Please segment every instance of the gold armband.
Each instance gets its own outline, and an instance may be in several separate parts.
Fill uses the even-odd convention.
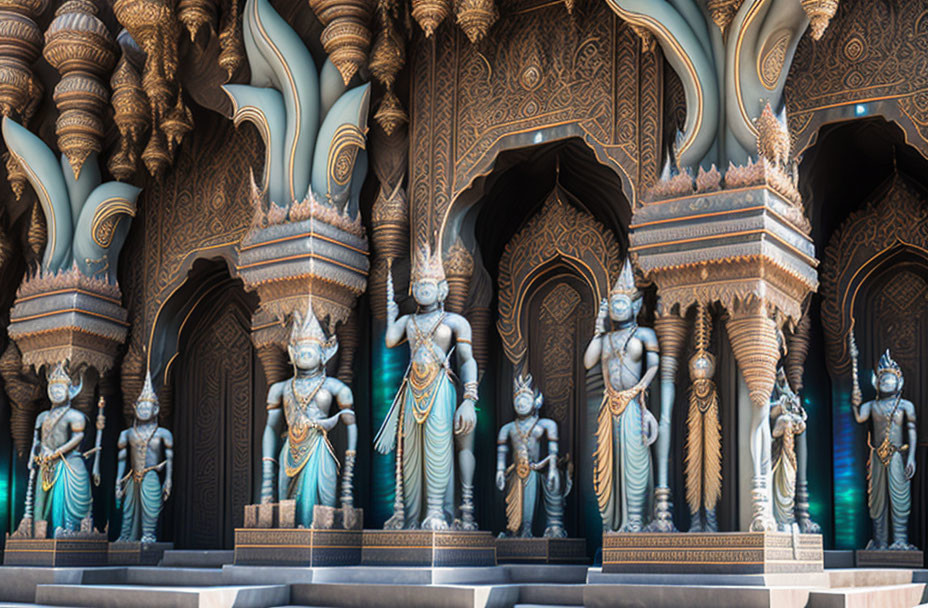
[[[659,345],[655,344],[645,344],[645,350],[648,352],[655,352],[659,353]]]
[[[271,457],[264,457],[263,456],[262,461],[272,462],[276,465],[279,462],[275,459]]]
[[[478,386],[477,382],[464,382],[464,393],[463,398],[466,400],[471,400],[476,402],[478,399]]]
[[[280,409],[281,406],[280,403],[267,403],[265,408],[269,411],[277,409]]]
[[[472,341],[469,339],[462,338],[458,338],[457,341],[458,343],[462,343],[470,345],[472,344]]]

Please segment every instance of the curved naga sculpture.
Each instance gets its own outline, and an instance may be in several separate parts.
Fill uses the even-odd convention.
[[[615,12],[644,37],[655,37],[683,83],[686,99],[687,113],[683,131],[678,134],[674,151],[677,164],[681,169],[730,162],[741,166],[754,153],[758,132],[754,123],[768,103],[774,110],[783,106],[783,90],[791,61],[799,40],[812,19],[812,36],[819,39],[837,7],[838,0],[607,0]]]
[[[72,369],[86,363],[102,372],[109,368],[117,347],[124,339],[127,331],[126,312],[121,306],[117,277],[118,257],[136,212],[136,201],[141,189],[121,182],[102,182],[95,151],[90,154],[76,179],[64,154],[58,159],[43,141],[8,116],[2,121],[2,134],[9,151],[23,169],[38,196],[47,223],[47,241],[42,261],[37,272],[24,278],[11,314],[10,335],[22,350],[24,363],[38,366],[70,360]]]
[[[241,245],[238,269],[248,289],[257,289],[262,300],[260,313],[282,318],[302,308],[306,292],[313,293],[313,302],[320,320],[328,316],[330,330],[347,318],[357,296],[365,290],[368,270],[367,243],[358,210],[358,199],[368,163],[365,150],[369,96],[369,83],[348,89],[335,66],[328,60],[318,75],[313,58],[295,31],[276,13],[267,0],[247,0],[243,19],[245,46],[252,76],[251,85],[227,85],[223,87],[233,103],[235,125],[247,120],[257,127],[267,147],[261,188],[254,186],[252,194],[256,208],[254,229]]]

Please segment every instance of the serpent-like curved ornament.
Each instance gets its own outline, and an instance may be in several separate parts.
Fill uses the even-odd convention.
[[[707,170],[713,162],[724,168],[729,161],[739,166],[755,155],[758,132],[754,124],[768,102],[775,111],[783,106],[783,89],[798,42],[810,22],[800,0],[744,0],[723,33],[716,27],[705,3],[699,0],[607,0],[615,12],[629,24],[646,29],[658,39],[667,58],[683,82],[687,111],[683,132],[678,137],[675,156],[679,167],[695,168],[700,165]]]
[[[286,112],[286,124],[284,148],[284,171],[290,201],[302,199],[308,193],[310,181],[310,168],[306,160],[310,156],[315,141],[319,118],[319,82],[313,58],[297,34],[270,5],[267,0],[247,0],[245,11],[246,21],[245,38],[251,42],[246,48],[252,73],[252,82],[270,82],[282,95]],[[256,59],[253,64],[251,50],[257,50],[263,61]],[[269,73],[262,72],[269,69]]]
[[[339,97],[326,115],[318,134],[313,161],[312,179],[313,187],[317,197],[324,195],[325,199],[339,208],[343,206],[349,195],[349,189],[355,177],[355,169],[358,151],[365,148],[370,91],[368,83],[348,91]]]
[[[678,166],[693,167],[699,165],[717,139],[719,123],[719,87],[716,69],[711,50],[711,40],[699,8],[692,0],[607,0],[615,12],[625,21],[648,30],[658,39],[667,58],[681,79],[685,92],[687,112],[683,132],[678,137],[675,152]]]
[[[725,82],[726,100],[731,107],[726,113],[726,126],[743,149],[746,156],[754,155],[757,133],[754,122],[768,102],[775,109],[782,107],[783,90],[791,62],[800,39],[809,24],[809,19],[798,0],[747,0],[733,19],[726,51],[726,75]]]
[[[311,196],[342,209],[363,180],[367,166],[360,153],[365,147],[370,92],[368,83],[348,91],[336,67],[327,60],[318,75],[311,56],[299,37],[265,0],[247,0],[244,19],[245,47],[252,73],[251,85],[227,85],[223,87],[233,103],[233,119],[236,125],[248,120],[256,125],[267,147],[263,188],[272,203],[284,209]]]
[[[8,149],[24,169],[37,195],[46,220],[48,234],[42,265],[43,271],[52,272],[71,265],[72,223],[72,212],[68,190],[58,159],[43,141],[10,117],[4,117],[2,123],[2,133]],[[67,160],[61,161],[66,164]]]
[[[48,238],[42,264],[43,273],[52,274],[69,268],[75,263],[81,273],[91,277],[103,275],[110,284],[115,284],[117,279],[116,270],[119,253],[127,235],[140,189],[132,185],[114,181],[101,184],[101,177],[95,154],[89,158],[76,181],[64,154],[59,161],[43,141],[9,117],[4,117],[2,125],[3,136],[8,148],[25,169],[28,178],[37,194],[48,225]]]

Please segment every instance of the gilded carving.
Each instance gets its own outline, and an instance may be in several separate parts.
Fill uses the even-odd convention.
[[[557,261],[570,267],[589,284],[597,301],[608,293],[611,278],[617,276],[620,268],[619,249],[615,236],[592,216],[577,209],[568,202],[566,193],[558,186],[548,197],[542,207],[507,244],[499,265],[499,316],[497,327],[502,339],[504,352],[514,365],[523,362],[528,349],[522,326],[523,303],[533,279],[540,269],[551,262]]]
[[[60,73],[61,79],[54,89],[54,100],[60,113],[55,124],[59,150],[68,158],[76,180],[85,161],[91,153],[101,151],[104,132],[102,110],[108,99],[108,93],[102,79],[111,69],[116,60],[115,45],[104,23],[97,18],[97,6],[90,0],[69,0],[59,7],[45,34],[44,58]]]
[[[924,196],[905,178],[898,174],[863,208],[851,214],[833,234],[824,251],[821,274],[822,317],[826,348],[826,361],[832,374],[836,376],[846,373],[849,369],[848,336],[853,326],[855,297],[864,282],[862,269],[874,268],[887,256],[900,249],[912,248],[918,250],[928,249],[928,212],[924,203]]]

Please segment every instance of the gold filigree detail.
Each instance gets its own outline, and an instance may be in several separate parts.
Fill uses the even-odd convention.
[[[370,48],[372,35],[369,26],[373,11],[373,0],[310,0],[309,4],[314,13],[324,27],[320,38],[325,51],[338,70],[347,86],[358,69],[366,65],[368,50]]]
[[[494,0],[455,0],[454,7],[457,23],[467,36],[471,43],[476,43],[484,38],[499,16]]]
[[[811,35],[814,40],[820,40],[837,10],[838,6],[838,0],[801,0],[802,6],[810,20]]]
[[[727,31],[728,26],[743,3],[744,0],[707,0],[707,7],[714,23],[721,30],[723,34]]]

